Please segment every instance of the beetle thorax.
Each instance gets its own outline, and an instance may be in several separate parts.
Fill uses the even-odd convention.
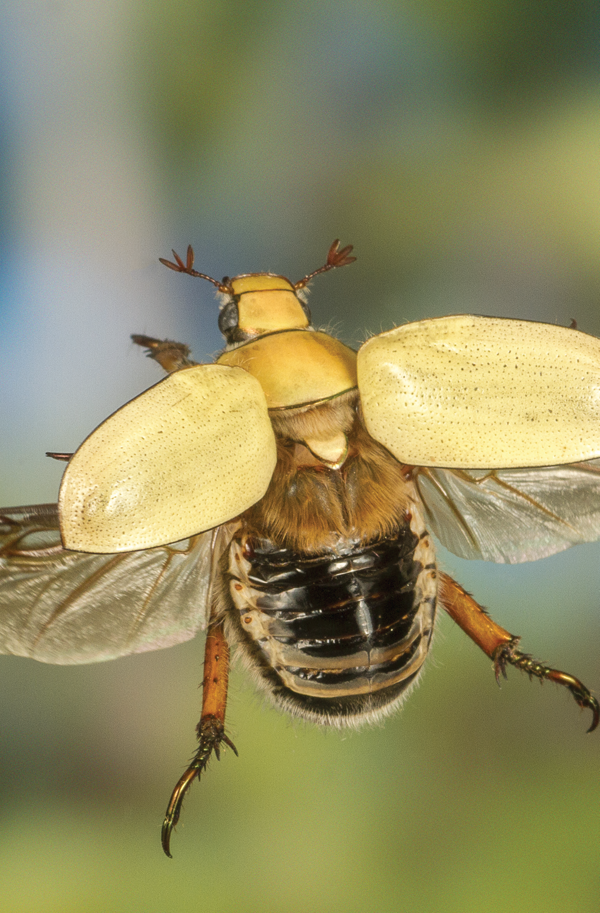
[[[219,323],[221,331],[231,346],[273,332],[292,329],[304,329],[310,326],[310,312],[304,301],[302,294],[298,292],[289,280],[284,277],[271,274],[251,274],[236,276],[227,283],[230,290],[220,316]]]

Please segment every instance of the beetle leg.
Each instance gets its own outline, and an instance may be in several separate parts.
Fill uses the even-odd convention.
[[[212,752],[219,760],[221,744],[227,745],[237,754],[235,746],[225,734],[224,730],[229,668],[229,647],[224,634],[223,621],[210,624],[206,640],[204,670],[202,715],[196,730],[198,735],[199,745],[190,765],[177,783],[170,800],[162,827],[161,842],[165,854],[171,858],[170,843],[172,831],[179,819],[184,798],[194,779],[200,776],[206,768]]]
[[[546,679],[566,686],[581,709],[591,709],[594,718],[587,732],[595,730],[600,721],[600,704],[587,688],[577,679],[569,674],[552,668],[517,650],[520,639],[496,624],[485,611],[460,585],[446,574],[440,573],[439,601],[451,617],[461,628],[493,661],[497,680],[502,676],[506,679],[506,665],[512,665],[526,672],[530,677],[535,676],[542,681]]]
[[[506,665],[510,664],[526,672],[530,677],[534,676],[542,680],[547,679],[565,686],[570,692],[579,706],[583,709],[591,709],[593,716],[593,720],[587,731],[591,732],[596,729],[600,721],[600,706],[597,700],[579,680],[567,673],[552,668],[526,654],[522,653],[516,649],[519,639],[515,638],[512,644],[500,644],[493,657],[497,680],[501,675],[506,678]]]
[[[156,360],[167,373],[171,373],[180,369],[196,365],[197,363],[189,359],[190,349],[187,345],[170,340],[160,340],[143,335],[134,334],[130,337],[134,343],[147,348],[147,356]]]

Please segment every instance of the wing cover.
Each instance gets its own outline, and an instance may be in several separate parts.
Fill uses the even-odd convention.
[[[86,439],[67,465],[58,498],[63,542],[71,549],[96,553],[143,549],[174,542],[226,523],[258,501],[267,490],[276,462],[276,444],[264,394],[257,380],[240,368],[217,365],[204,365],[178,370],[115,412]]]
[[[204,626],[207,613],[214,545],[217,551],[226,541],[226,530],[205,533],[173,545],[128,553],[95,555],[67,550],[61,546],[56,505],[42,505],[33,507],[0,509],[0,652],[33,658],[44,662],[60,664],[78,664],[95,662],[172,646],[192,638]]]
[[[600,457],[600,340],[575,330],[541,323],[466,315],[458,315],[411,323],[375,337],[366,342],[358,353],[358,382],[367,429],[371,436],[388,448],[398,460],[410,465],[458,468],[510,468],[567,464]]]
[[[600,539],[600,460],[587,463],[541,468],[485,471],[426,468],[417,470],[416,482],[426,510],[428,526],[443,545],[458,556],[468,559],[481,559],[501,563],[518,563],[540,559],[584,542]]]

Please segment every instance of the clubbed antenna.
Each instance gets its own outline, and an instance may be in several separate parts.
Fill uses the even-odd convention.
[[[355,261],[356,257],[348,255],[353,249],[353,245],[349,245],[339,250],[340,240],[336,239],[329,248],[326,264],[306,276],[294,284],[295,290],[301,290],[317,275],[342,266],[348,265]]]
[[[159,258],[160,262],[167,267],[175,271],[188,274],[193,277],[200,278],[208,281],[217,287],[222,292],[231,294],[231,290],[227,278],[221,281],[219,281],[205,274],[193,269],[194,257],[193,247],[189,244],[187,250],[186,262],[184,263],[177,253],[172,249],[172,253],[175,259],[175,263],[164,258]]]

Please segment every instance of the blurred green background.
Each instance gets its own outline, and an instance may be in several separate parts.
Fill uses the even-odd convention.
[[[0,13],[1,274],[0,504],[54,501],[62,467],[44,458],[44,450],[72,450],[101,419],[161,376],[128,339],[133,332],[186,340],[200,359],[221,347],[211,286],[165,271],[156,260],[193,242],[197,268],[216,276],[269,269],[297,279],[320,264],[333,238],[356,245],[357,264],[315,281],[310,304],[317,325],[334,328],[349,345],[406,320],[449,313],[472,312],[556,322],[600,335],[600,8],[595,0],[442,0],[316,3],[178,0],[8,0]],[[241,758],[227,754],[192,791],[168,861],[159,848],[159,830],[169,793],[192,751],[200,701],[202,642],[94,667],[57,668],[9,657],[0,660],[0,895],[5,913],[153,913],[198,911],[437,911],[586,913],[600,906],[599,735],[585,736],[588,720],[566,694],[513,673],[499,691],[486,658],[444,617],[423,682],[402,713],[380,729],[342,736],[294,723],[259,702],[241,671],[233,675],[228,721]],[[600,691],[599,546],[589,545],[537,563],[512,568],[460,561],[444,552],[440,562],[533,651]]]

